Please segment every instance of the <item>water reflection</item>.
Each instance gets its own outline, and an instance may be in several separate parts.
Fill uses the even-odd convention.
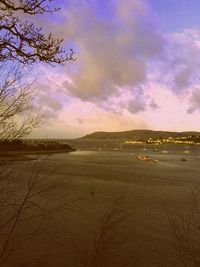
[[[76,151],[71,152],[68,154],[72,155],[76,155],[74,156],[78,155],[82,155],[82,156],[95,154],[98,152],[94,151],[86,151],[78,150]]]

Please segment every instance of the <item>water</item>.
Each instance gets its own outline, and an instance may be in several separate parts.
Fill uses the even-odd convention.
[[[192,205],[192,189],[197,189],[200,185],[200,163],[196,159],[193,154],[184,155],[180,149],[170,151],[166,154],[150,151],[144,151],[154,160],[155,158],[159,162],[150,161],[146,162],[137,159],[137,155],[142,152],[140,148],[132,151],[79,151],[61,155],[53,155],[52,160],[59,161],[63,161],[63,166],[58,173],[66,174],[68,179],[70,179],[72,188],[76,193],[86,199],[88,203],[83,205],[82,210],[85,215],[80,215],[75,221],[84,228],[86,224],[89,225],[88,230],[93,227],[97,218],[101,217],[105,210],[107,210],[115,199],[123,194],[122,208],[131,215],[126,223],[126,229],[118,229],[126,234],[128,233],[132,241],[131,247],[141,259],[139,261],[138,266],[153,266],[161,261],[169,252],[169,258],[174,249],[173,240],[171,238],[169,224],[167,217],[168,212],[188,213]],[[186,161],[182,161],[183,155]]]
[[[55,154],[51,155],[46,163],[47,167],[43,174],[55,167],[55,170],[48,177],[49,183],[53,181],[58,181],[62,183],[62,188],[53,198],[57,200],[64,199],[69,202],[73,200],[67,209],[63,211],[62,216],[57,215],[53,226],[56,229],[62,229],[62,233],[58,239],[66,242],[59,251],[60,256],[57,255],[56,259],[61,258],[66,251],[69,255],[73,255],[74,247],[78,247],[81,250],[86,250],[90,255],[95,233],[98,232],[101,219],[111,208],[114,202],[120,197],[118,208],[129,216],[124,216],[122,223],[115,229],[114,236],[123,236],[129,239],[128,243],[117,248],[114,253],[119,256],[124,250],[125,256],[130,254],[137,258],[134,262],[134,266],[142,267],[159,266],[166,258],[173,259],[175,249],[174,245],[174,241],[170,233],[170,228],[167,214],[170,212],[187,214],[193,206],[192,191],[199,193],[200,183],[200,163],[196,158],[193,153],[188,154],[184,154],[183,149],[172,147],[167,155],[159,152],[155,152],[151,149],[144,151],[139,147],[123,150],[113,150],[109,149],[100,151],[96,150],[82,150],[69,153]],[[141,153],[150,156],[151,161],[143,161],[136,158]],[[182,161],[183,156],[187,161]]]

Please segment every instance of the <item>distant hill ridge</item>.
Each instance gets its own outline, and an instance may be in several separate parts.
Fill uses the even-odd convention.
[[[122,139],[129,140],[127,139],[141,140],[146,140],[150,138],[156,139],[159,138],[178,137],[182,137],[193,136],[198,137],[200,136],[200,132],[193,131],[177,132],[163,131],[143,130],[129,130],[131,131],[115,132],[95,132],[87,135],[81,138],[82,139]]]

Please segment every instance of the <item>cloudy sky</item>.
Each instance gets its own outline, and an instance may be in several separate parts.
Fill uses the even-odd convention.
[[[41,126],[32,133],[33,137],[52,138],[76,138],[95,131],[119,131],[137,129],[170,130],[180,131],[189,130],[195,130],[200,131],[200,79],[200,0],[194,0],[110,0],[56,0],[56,5],[62,7],[58,13],[37,18],[37,22],[47,33],[50,29],[56,36],[64,38],[64,48],[72,47],[76,52],[76,62],[67,62],[62,66],[54,67],[42,64],[35,67],[35,71],[38,75],[37,84],[38,94],[34,102],[35,108],[40,109],[44,112],[45,118]]]

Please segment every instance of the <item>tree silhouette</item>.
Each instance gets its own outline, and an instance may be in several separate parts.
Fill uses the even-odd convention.
[[[12,65],[4,63],[0,65],[0,140],[9,140],[18,139],[23,137],[27,135],[40,123],[42,118],[42,114],[38,111],[33,111],[33,100],[34,96],[32,86],[33,81],[29,83],[26,79],[29,74],[30,70],[28,72],[27,68],[22,65],[16,64],[18,65],[12,64]]]
[[[50,32],[47,36],[43,33],[41,28],[36,27],[33,23],[23,19],[22,15],[26,16],[26,18],[30,18],[34,15],[41,15],[45,13],[52,13],[59,10],[58,8],[51,8],[49,4],[53,0],[22,0],[18,1],[14,0],[0,0],[0,63],[7,60],[18,61],[24,64],[32,64],[36,62],[57,63],[62,63],[69,60],[74,60],[74,52],[71,48],[68,53],[63,50],[61,46],[63,39],[55,38]]]

